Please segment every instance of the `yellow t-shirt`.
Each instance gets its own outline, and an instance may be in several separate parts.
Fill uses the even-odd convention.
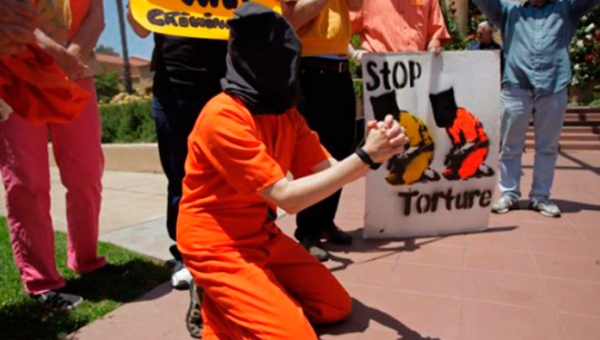
[[[317,17],[297,31],[297,33],[302,43],[303,47],[302,56],[328,55],[336,54],[339,55],[346,55],[351,36],[351,29],[349,15],[349,10],[347,0],[330,0],[329,2],[317,16]],[[299,0],[284,0],[287,2],[294,2]]]

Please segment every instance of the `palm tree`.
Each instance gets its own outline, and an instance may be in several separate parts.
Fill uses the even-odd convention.
[[[118,12],[120,32],[122,45],[124,66],[124,80],[126,92],[130,94],[134,93],[132,85],[130,67],[130,63],[128,53],[128,49],[127,45],[124,15],[122,0],[116,0],[116,3]]]

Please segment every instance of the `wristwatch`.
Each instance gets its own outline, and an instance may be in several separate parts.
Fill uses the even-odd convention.
[[[367,153],[362,147],[358,147],[355,152],[359,158],[372,169],[375,170],[379,169],[379,167],[383,164],[381,163],[375,163]]]

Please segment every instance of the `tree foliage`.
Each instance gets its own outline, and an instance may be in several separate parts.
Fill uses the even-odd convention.
[[[116,56],[120,56],[120,54],[112,47],[100,44],[95,48],[95,52],[104,54]]]
[[[99,103],[105,103],[109,102],[112,98],[120,92],[119,77],[118,73],[114,72],[110,72],[103,74],[94,76],[94,79]]]

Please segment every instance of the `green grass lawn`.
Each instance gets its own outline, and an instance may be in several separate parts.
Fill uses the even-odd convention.
[[[111,263],[125,266],[130,273],[122,277],[116,278],[97,276],[81,276],[69,270],[66,266],[66,234],[59,232],[55,232],[56,252],[56,259],[59,271],[66,279],[69,292],[83,296],[86,301],[78,308],[69,312],[54,311],[46,308],[30,297],[24,291],[12,255],[9,234],[5,219],[0,217],[0,339],[54,339],[61,338],[115,309],[124,303],[134,300],[158,285],[168,280],[170,273],[169,268],[162,262],[130,251],[111,244],[101,243],[98,251]]]

